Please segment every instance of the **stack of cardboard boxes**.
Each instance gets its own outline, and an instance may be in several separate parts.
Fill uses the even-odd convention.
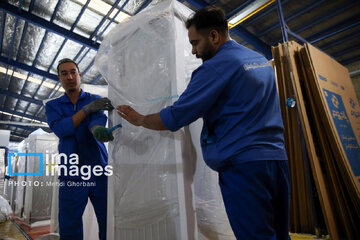
[[[285,130],[286,145],[289,161],[292,180],[291,219],[290,230],[294,232],[320,233],[322,219],[331,239],[360,239],[360,107],[347,69],[329,56],[309,44],[302,46],[294,42],[286,42],[272,49],[273,53]]]

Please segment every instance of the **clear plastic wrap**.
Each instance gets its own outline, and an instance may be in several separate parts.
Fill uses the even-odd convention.
[[[54,176],[47,176],[45,173],[45,168],[48,167],[46,163],[46,154],[51,159],[52,154],[58,153],[58,138],[53,134],[48,134],[42,130],[38,132],[38,130],[29,135],[26,141],[28,144],[27,153],[43,153],[43,172],[42,176],[26,176],[26,182],[28,183],[26,186],[23,217],[26,223],[31,224],[38,221],[49,220],[51,215],[51,206],[53,191],[53,184],[51,184]],[[26,173],[36,173],[40,171],[39,157],[27,156],[26,159]]]
[[[8,217],[12,212],[11,208],[8,202],[5,198],[0,195],[0,223],[4,222],[6,221]]]
[[[51,212],[50,219],[50,233],[59,233],[59,224],[58,220],[59,206],[59,186],[58,184],[54,184],[54,186],[52,190]],[[58,182],[58,174],[56,170],[52,180],[54,183]]]
[[[22,184],[14,184],[13,187],[14,196],[13,197],[14,201],[13,202],[13,207],[15,215],[19,217],[22,217],[22,213],[24,202],[24,192],[25,186]],[[14,169],[14,172],[18,173],[22,172],[23,173],[25,172],[26,158],[27,157],[15,157],[12,161],[12,169]],[[24,139],[18,146],[18,152],[21,153],[26,153],[27,151],[27,144]],[[22,183],[26,180],[26,176],[15,176],[14,178],[14,182]]]
[[[218,185],[217,174],[209,169],[203,161],[199,142],[202,124],[200,120],[174,133],[167,131],[155,131],[133,126],[120,118],[114,111],[109,117],[110,126],[122,123],[124,127],[114,132],[115,140],[109,143],[109,164],[114,167],[114,174],[109,180],[108,231],[108,239],[235,239],[228,222]],[[177,1],[167,1],[154,6],[150,6],[151,10],[146,9],[112,30],[102,43],[95,60],[95,65],[109,84],[109,97],[114,105],[128,104],[141,113],[146,114],[158,112],[163,108],[172,104],[185,89],[190,79],[192,71],[202,63],[192,55],[184,22],[192,11]]]
[[[5,163],[6,153],[6,149],[1,146],[3,145],[0,145],[0,194],[4,196],[7,199],[9,199],[6,192],[6,183],[5,179],[6,171]],[[1,131],[0,133],[0,137],[2,137],[1,135]]]

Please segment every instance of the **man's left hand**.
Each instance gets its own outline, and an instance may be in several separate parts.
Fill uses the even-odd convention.
[[[108,128],[102,127],[104,126],[96,125],[91,130],[92,133],[95,139],[102,142],[106,142],[114,140],[114,138],[111,132],[109,134],[108,132]]]

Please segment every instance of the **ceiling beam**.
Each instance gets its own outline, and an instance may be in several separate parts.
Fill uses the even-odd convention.
[[[11,136],[15,137],[22,138],[24,139],[28,137],[27,135],[20,134],[11,132],[10,134],[10,138]]]
[[[14,97],[12,98],[18,99],[32,103],[36,104],[37,105],[43,105],[43,102],[40,100],[35,99],[30,97],[28,97],[15,93],[8,91],[0,91],[0,95],[4,95],[10,97]]]
[[[296,12],[293,12],[289,14],[284,19],[286,23],[288,23],[292,20],[297,18],[305,13],[309,12],[309,11],[325,2],[326,2],[326,0],[322,0],[320,1],[316,1],[304,6]],[[262,30],[260,35],[259,33],[259,36],[263,36],[276,29],[278,29],[281,27],[279,21],[276,21],[275,23],[268,27],[263,32]],[[284,5],[283,1],[282,3],[282,7]]]
[[[358,46],[350,48],[346,48],[332,54],[330,55],[335,58],[340,57],[343,55],[347,54],[351,52],[356,52],[356,51],[360,52],[358,50],[360,49],[360,45],[358,45]]]
[[[341,44],[345,44],[344,43],[355,38],[359,38],[360,36],[360,31],[356,33],[351,33],[344,37],[339,38],[334,41],[331,42],[324,45],[317,46],[323,51],[333,47],[339,46],[337,45]]]
[[[0,125],[11,126],[18,128],[19,128],[29,131],[33,132],[34,131],[38,129],[34,127],[23,126],[21,125],[11,124],[7,123],[7,124],[0,123]],[[10,131],[12,131],[11,129]]]
[[[47,122],[45,118],[38,117],[28,114],[20,112],[19,112],[12,110],[1,107],[0,106],[0,111],[5,112],[10,114],[14,114],[19,116],[24,117],[31,119],[37,120],[38,121]]]
[[[259,39],[259,38],[252,34],[244,28],[238,25],[237,26],[229,30],[239,36],[244,40],[251,45],[258,51],[264,54],[267,59],[271,59],[272,58],[271,47]]]
[[[353,71],[349,73],[350,75],[350,77],[354,77],[360,75],[360,69]]]
[[[302,32],[324,22],[325,21],[334,17],[352,8],[357,5],[356,1],[344,5],[340,8],[337,8],[337,9],[329,13],[328,12],[324,12],[324,14],[308,21],[304,22],[299,26],[295,27],[292,27],[291,30],[299,35],[301,35]],[[279,40],[273,41],[270,45],[276,45],[276,44],[281,41],[281,39],[277,39]],[[305,36],[304,38],[307,39],[309,38]]]
[[[33,73],[55,81],[58,81],[58,76],[31,66],[25,64],[17,61],[11,60],[13,59],[8,60],[8,58],[1,56],[0,57],[0,62],[12,66],[12,67],[21,69],[25,71]]]
[[[200,9],[205,7],[209,5],[205,2],[201,0],[180,0],[181,3],[182,1],[182,3],[186,1],[187,2],[193,6],[197,9]]]
[[[309,21],[305,22],[301,25],[292,30],[297,33],[300,33],[317,25],[323,23],[323,22],[332,18],[356,6],[356,1],[355,1],[352,3],[347,4],[340,8],[338,8],[332,12],[328,13],[329,12],[325,12],[322,16],[318,16],[314,19],[310,19]]]
[[[54,33],[64,37],[65,38],[73,41],[92,49],[96,51],[99,49],[100,44],[95,42],[88,38],[82,36],[53,23],[46,20],[28,12],[21,9],[19,10],[17,7],[5,2],[6,1],[0,1],[0,9],[7,13],[17,17],[25,21],[33,24]]]
[[[36,128],[49,128],[48,124],[34,123],[14,121],[6,121],[0,120],[0,124],[11,125],[20,126],[24,126]]]
[[[355,57],[351,57],[340,61],[341,64],[343,65],[347,65],[357,61],[360,61],[360,55],[359,55]]]
[[[20,138],[16,136],[11,136],[10,134],[10,142],[15,142],[19,143],[23,140],[19,140]]]
[[[244,27],[247,27],[252,25],[258,21],[259,20],[266,16],[270,13],[274,11],[277,11],[277,7],[276,4],[271,4],[271,5],[262,10],[257,14],[256,14],[242,23],[240,24]],[[283,6],[287,3],[291,1],[289,0],[284,0],[282,1],[281,2],[282,6]]]
[[[346,19],[346,20],[331,26],[330,26],[323,30],[319,32],[319,31],[312,35],[308,37],[310,43],[313,44],[317,42],[330,37],[334,35],[342,32],[355,27],[360,24],[360,23],[359,19],[355,18],[351,19]]]

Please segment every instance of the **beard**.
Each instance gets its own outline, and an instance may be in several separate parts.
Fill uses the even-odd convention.
[[[77,88],[75,87],[73,88],[69,88],[68,91],[70,93],[78,91],[77,90]]]
[[[195,57],[200,58],[204,61],[202,62],[204,62],[212,58],[216,53],[215,48],[208,42],[204,47],[203,51],[202,51],[201,55],[198,55]]]

